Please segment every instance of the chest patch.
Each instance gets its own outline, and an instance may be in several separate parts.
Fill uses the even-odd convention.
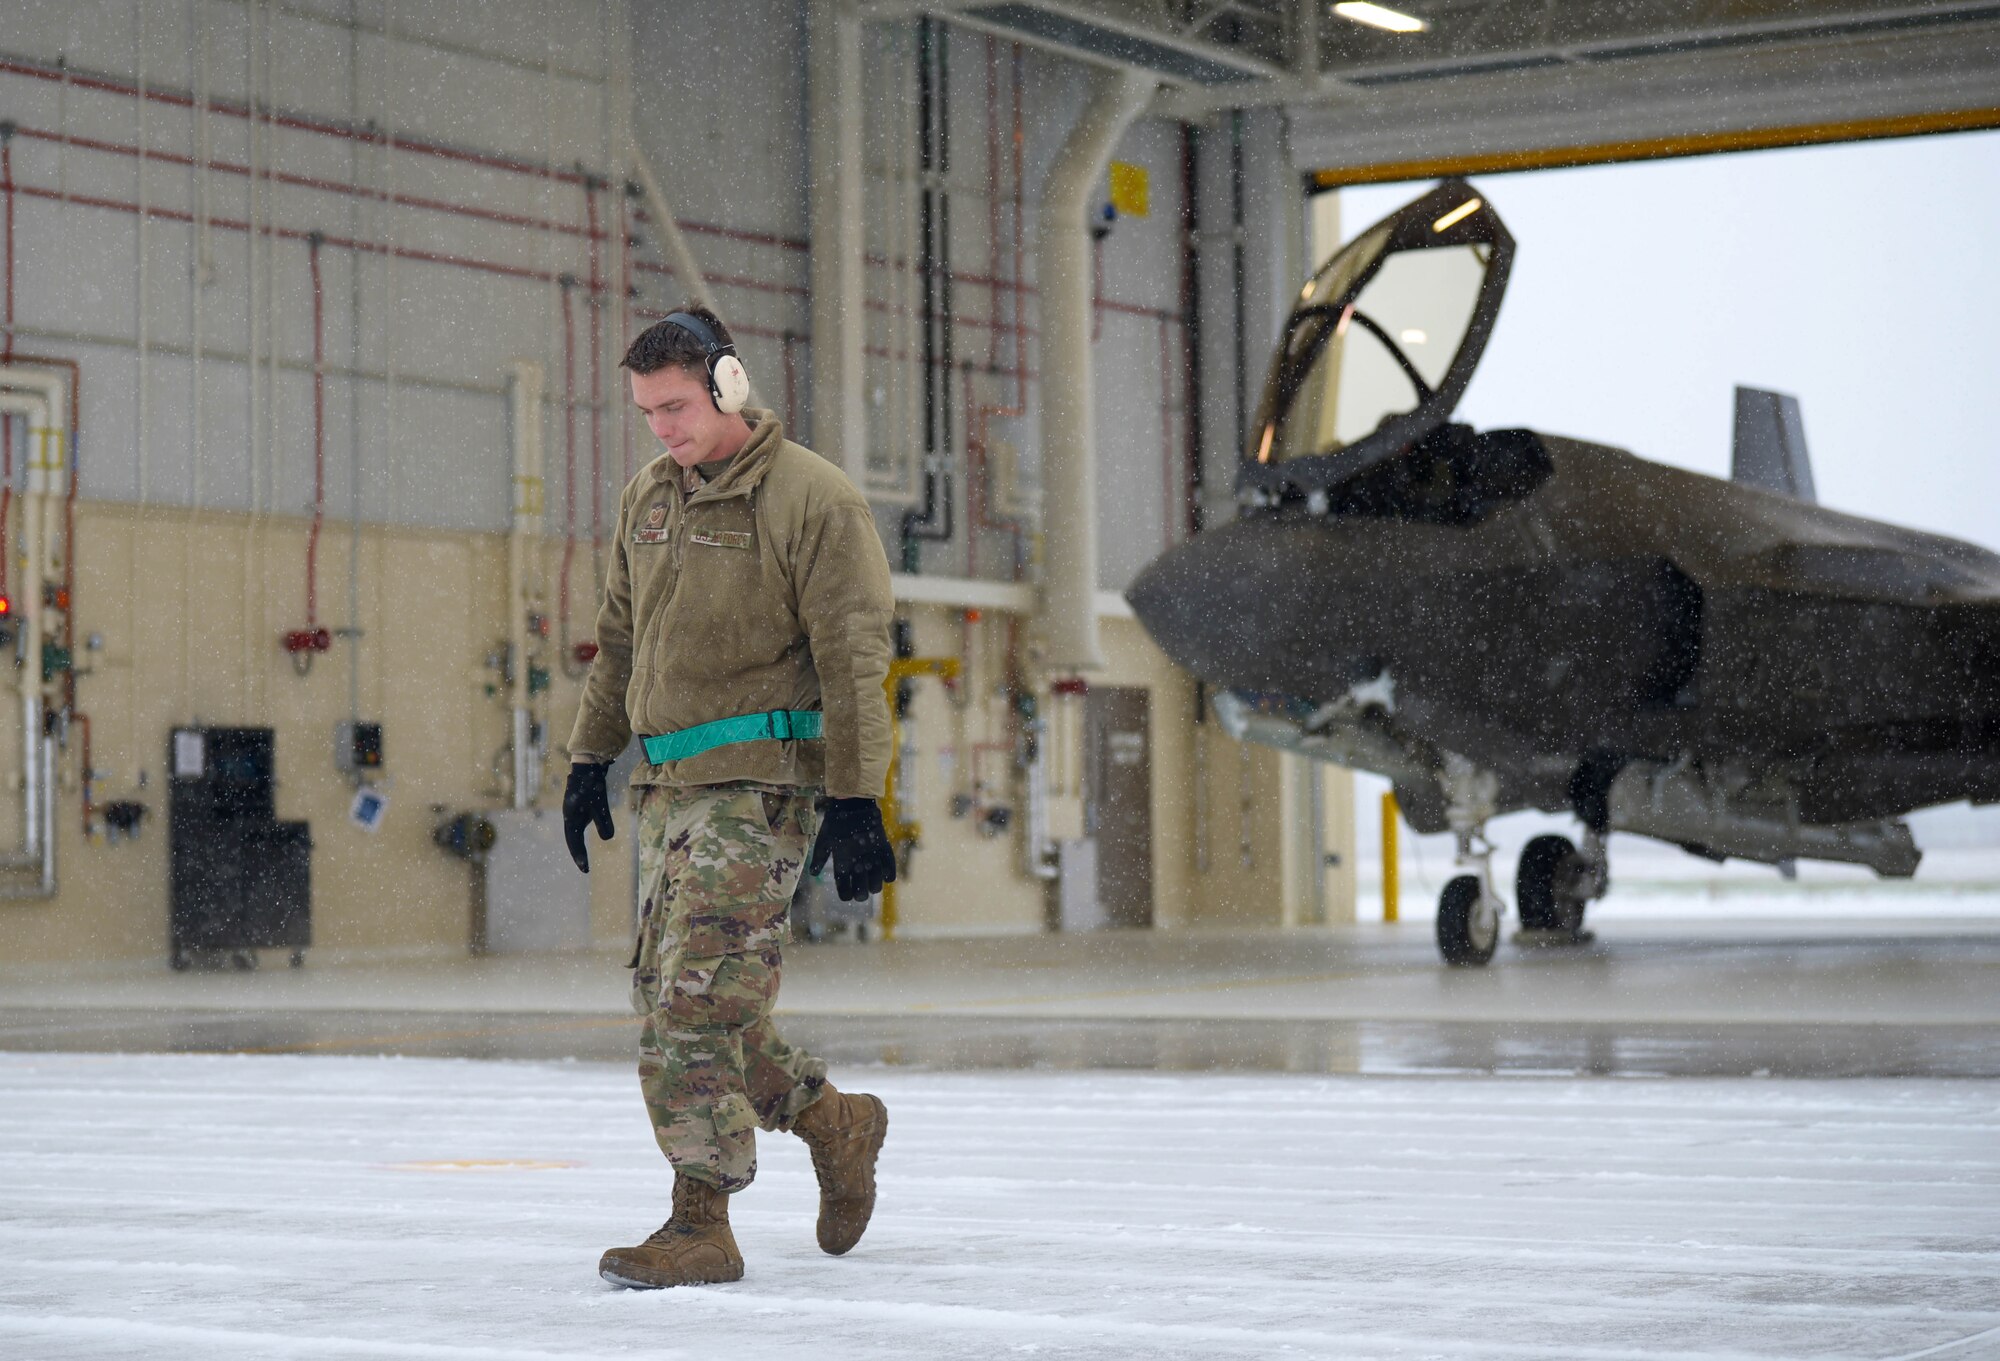
[[[745,531],[708,530],[694,532],[690,537],[694,544],[747,550],[753,546],[752,533]]]
[[[666,537],[666,522],[668,507],[664,505],[656,505],[650,508],[646,518],[634,534],[634,543],[656,543],[664,541]]]

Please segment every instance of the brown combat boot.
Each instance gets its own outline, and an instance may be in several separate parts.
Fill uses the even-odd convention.
[[[808,1144],[821,1193],[817,1232],[818,1243],[827,1254],[843,1255],[857,1243],[867,1228],[876,1198],[875,1165],[886,1134],[887,1117],[884,1102],[870,1094],[843,1094],[827,1084],[821,1097],[794,1119],[792,1129]]]
[[[674,1286],[737,1281],[744,1275],[744,1263],[728,1222],[726,1195],[709,1185],[677,1172],[673,1195],[673,1216],[640,1246],[609,1249],[600,1260],[600,1276],[608,1282],[634,1288],[665,1288]]]

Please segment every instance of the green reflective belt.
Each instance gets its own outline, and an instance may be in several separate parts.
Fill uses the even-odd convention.
[[[647,761],[656,765],[689,758],[721,746],[766,739],[789,740],[811,740],[821,738],[823,717],[820,711],[785,711],[781,710],[723,719],[699,725],[670,734],[641,738]]]

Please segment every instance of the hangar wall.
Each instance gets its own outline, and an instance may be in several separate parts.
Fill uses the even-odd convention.
[[[283,815],[313,822],[318,943],[361,951],[455,949],[465,943],[465,868],[430,845],[431,807],[495,807],[494,758],[509,736],[490,661],[509,634],[505,533],[514,504],[506,382],[513,361],[538,359],[544,375],[545,539],[531,555],[534,609],[550,620],[537,713],[552,743],[539,803],[557,803],[578,668],[568,645],[587,638],[616,489],[652,451],[621,400],[620,339],[684,297],[623,161],[624,108],[769,405],[811,438],[804,6],[791,0],[639,6],[584,0],[410,6],[205,0],[46,1],[16,6],[0,24],[16,351],[74,358],[81,368],[76,633],[101,643],[76,659],[79,723],[65,732],[59,817],[62,889],[54,901],[0,903],[0,956],[21,960],[158,954],[165,935],[164,748],[171,725],[198,720],[275,725]],[[1083,99],[1079,67],[975,32],[868,24],[870,223],[871,494],[893,562],[930,578],[1033,581],[1037,430],[1032,249],[1039,185]],[[1102,586],[1114,591],[1187,527],[1189,470],[1204,471],[1211,516],[1224,513],[1235,442],[1228,365],[1187,364],[1186,182],[1203,198],[1203,233],[1244,199],[1252,230],[1196,238],[1201,357],[1233,353],[1236,277],[1244,277],[1253,366],[1296,274],[1298,198],[1276,115],[1250,114],[1247,159],[1228,160],[1229,131],[1142,119],[1117,152],[1150,171],[1150,214],[1116,221],[1099,246],[1096,364]],[[1152,691],[1157,923],[1302,922],[1296,817],[1303,786],[1270,752],[1240,757],[1133,622],[1110,619],[1102,683]],[[954,780],[929,779],[916,792],[926,832],[902,906],[911,933],[1042,929],[1049,886],[1023,870],[1015,835],[989,840],[950,814]],[[914,289],[910,100],[921,43],[933,44],[935,128],[951,149],[922,179],[949,207],[930,268],[948,353],[932,356],[936,397],[949,403],[928,465],[909,447]],[[346,823],[351,784],[329,759],[332,723],[350,715],[384,721],[390,815],[379,834]],[[960,707],[920,685],[914,701],[927,763],[1003,736],[1016,697],[991,684]],[[920,650],[959,655],[970,627],[949,586],[910,606]],[[277,640],[307,621],[306,561],[316,543],[314,622],[348,632],[302,677]],[[112,844],[79,813],[87,766],[95,802],[132,797],[151,810],[137,841]],[[625,855],[598,856],[591,886],[598,935],[619,935],[630,888]],[[951,535],[903,542],[927,466],[950,507]],[[1046,713],[1055,705],[1023,627],[1018,674]],[[1351,880],[1327,879],[1334,918],[1351,912]],[[1024,802],[1023,773],[1010,767],[1005,797]]]

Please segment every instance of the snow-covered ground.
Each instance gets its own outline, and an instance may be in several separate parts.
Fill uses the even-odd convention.
[[[740,1285],[653,1293],[617,1291],[594,1277],[599,1250],[643,1237],[664,1215],[669,1177],[649,1138],[631,1075],[614,1066],[329,1057],[0,1054],[0,1358],[398,1358],[1125,1357],[1967,1358],[2000,1354],[2000,1086],[1974,1082],[1290,1077],[866,1072],[892,1110],[878,1223],[851,1257],[827,1259],[813,1246],[811,1169],[796,1139],[766,1137],[760,1181],[733,1203],[750,1274]]]

